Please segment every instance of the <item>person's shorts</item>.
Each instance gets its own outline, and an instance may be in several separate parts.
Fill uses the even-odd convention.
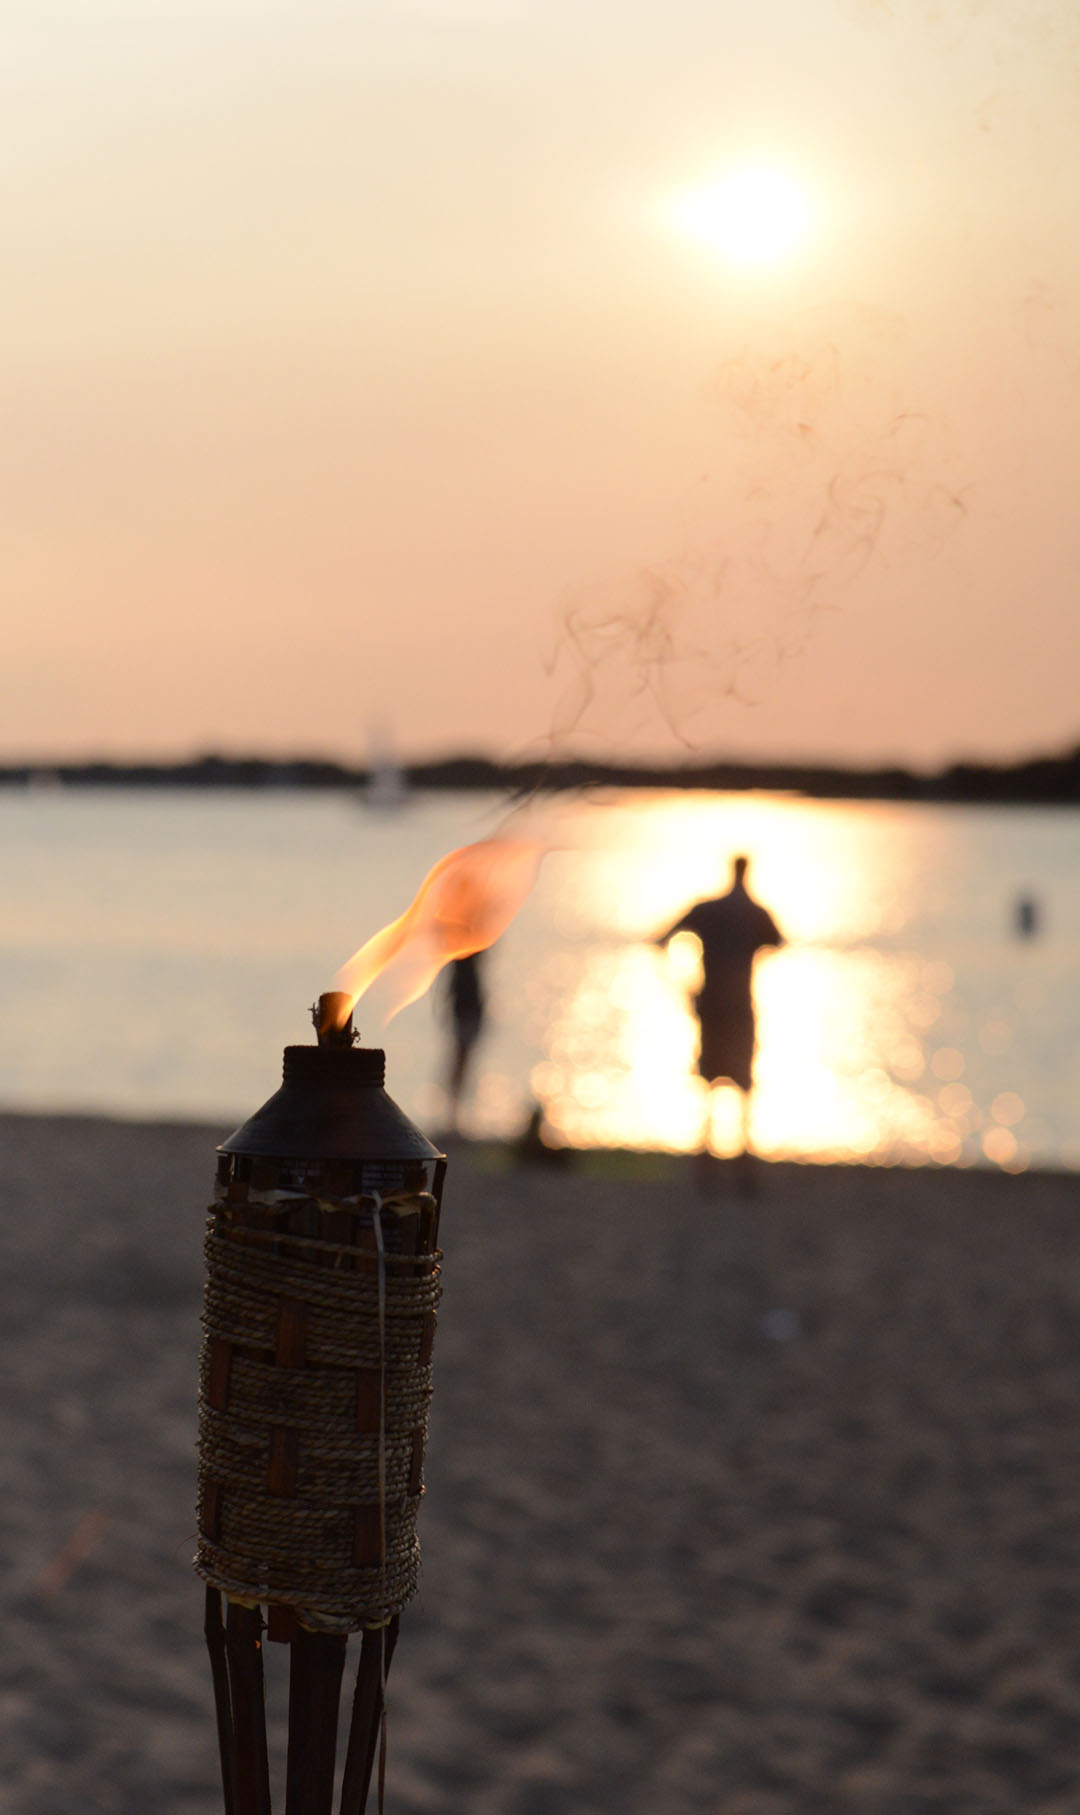
[[[704,1014],[700,1020],[700,1046],[697,1069],[702,1077],[710,1083],[728,1079],[745,1092],[751,1090],[755,1034],[753,1015],[737,1015],[730,1012],[721,1017]]]

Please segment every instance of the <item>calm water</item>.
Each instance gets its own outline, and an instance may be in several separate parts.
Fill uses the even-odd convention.
[[[475,1134],[514,1133],[538,1098],[556,1132],[572,1143],[680,1148],[696,1143],[703,1116],[702,1088],[693,1073],[695,1025],[685,1006],[698,958],[690,941],[664,955],[646,941],[694,899],[723,885],[732,853],[751,853],[751,885],[789,936],[787,949],[759,960],[755,981],[760,1023],[753,1138],[758,1150],[776,1156],[1080,1167],[1080,1064],[1074,1034],[1080,961],[1080,816],[1061,811],[934,808],[681,793],[624,796],[562,812],[563,848],[547,859],[535,894],[488,964],[493,1015],[470,1112]],[[421,797],[396,813],[377,814],[348,799],[318,794],[105,794],[0,794],[5,883],[0,900],[0,1104],[10,1107],[238,1121],[277,1086],[282,1045],[311,1037],[306,1008],[356,946],[406,905],[424,872],[446,849],[491,831],[502,803],[478,796]],[[430,998],[366,1037],[386,1044],[392,1095],[429,1128],[441,1122],[442,1027]],[[718,1092],[711,1135],[719,1151],[735,1139],[735,1093]],[[1022,940],[1013,929],[1019,894],[1035,895],[1042,911],[1038,936]]]

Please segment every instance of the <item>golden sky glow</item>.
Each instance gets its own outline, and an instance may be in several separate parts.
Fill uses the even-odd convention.
[[[631,10],[522,0],[368,0],[353,7],[295,0],[59,0],[8,21],[0,77],[4,170],[0,302],[0,754],[179,753],[209,746],[365,755],[373,722],[410,753],[469,744],[516,752],[556,735],[589,749],[630,748],[928,761],[1075,742],[1080,534],[1072,493],[1080,452],[1080,273],[1075,230],[1080,22],[1067,0],[891,5],[764,0],[752,9],[652,0]],[[665,207],[696,196],[697,243],[682,240]],[[757,199],[730,200],[756,169]]]

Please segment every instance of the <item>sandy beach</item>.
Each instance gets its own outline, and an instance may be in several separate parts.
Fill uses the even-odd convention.
[[[445,1282],[422,1535],[422,1593],[405,1615],[391,1682],[388,1815],[691,1815],[908,1815],[912,1811],[1072,1812],[1080,1799],[1080,1225],[1073,1177],[780,1166],[764,1170],[759,1197],[699,1199],[685,1161],[607,1157],[567,1170],[515,1170],[497,1149],[455,1154],[444,1214]],[[0,1727],[2,1815],[211,1815],[221,1809],[199,1582],[192,1572],[194,1395],[204,1209],[218,1129],[0,1117],[6,1200],[3,1224],[5,1637]]]

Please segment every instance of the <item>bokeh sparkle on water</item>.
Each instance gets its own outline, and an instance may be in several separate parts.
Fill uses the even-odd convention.
[[[1051,1053],[1075,1071],[1065,1029],[1046,1013],[1047,977],[1073,988],[1072,953],[1048,927],[1045,939],[1019,943],[1009,919],[1015,888],[1043,880],[1061,917],[1067,873],[1045,874],[1054,842],[1077,842],[1071,818],[883,805],[825,804],[770,797],[685,795],[626,802],[602,830],[598,848],[579,859],[561,891],[578,914],[578,959],[532,1079],[556,1129],[571,1141],[687,1148],[702,1130],[706,1092],[694,1073],[695,1027],[686,1005],[695,981],[696,951],[673,949],[667,961],[645,942],[689,901],[724,886],[731,858],[738,850],[752,853],[751,889],[775,914],[790,943],[759,958],[754,978],[759,1034],[751,1131],[755,1149],[771,1157],[999,1165],[1020,1170],[1034,1159],[1073,1164],[1078,1158],[1049,1069]],[[739,1139],[738,1093],[721,1088],[714,1100],[710,1142],[718,1152],[734,1151]],[[1056,1118],[1056,1136],[1035,1100]]]
[[[578,1144],[686,1150],[700,1139],[706,1093],[694,1070],[696,1026],[688,1005],[699,960],[695,940],[679,938],[665,954],[650,942],[695,899],[725,887],[732,855],[749,852],[751,889],[775,914],[790,943],[760,958],[755,976],[759,1038],[751,1138],[761,1154],[805,1159],[991,1165],[1017,1171],[1034,1162],[1080,1167],[1080,1068],[1072,1037],[1080,948],[1079,818],[1069,813],[811,802],[779,797],[677,793],[624,796],[557,807],[562,847],[549,856],[535,894],[490,959],[492,1017],[468,1124],[477,1135],[514,1135],[537,1098],[556,1138]],[[345,797],[287,794],[4,796],[0,810],[9,865],[0,908],[0,972],[7,1008],[0,1034],[0,1097],[10,1107],[237,1120],[274,1088],[282,1044],[311,1037],[304,1011],[356,943],[404,907],[431,861],[453,846],[491,831],[504,807],[492,797],[427,797],[382,816]],[[384,1033],[393,1092],[411,1114],[438,1129],[444,1032],[430,999],[406,1011]],[[738,1095],[723,1088],[715,1096],[710,1141],[722,1153],[738,1140]],[[1033,893],[1044,911],[1039,937],[1018,939],[1013,916],[1019,893]]]

